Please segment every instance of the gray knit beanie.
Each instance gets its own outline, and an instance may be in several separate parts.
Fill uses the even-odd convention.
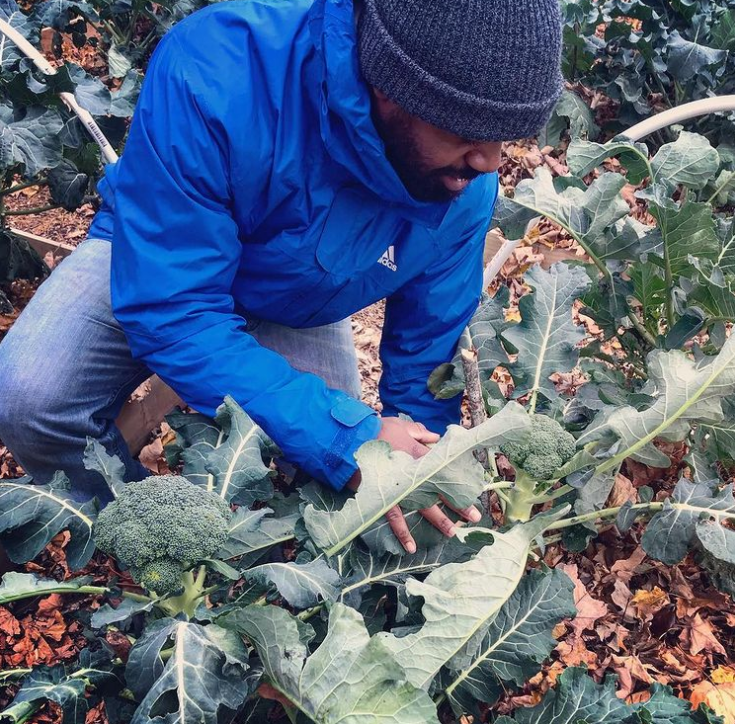
[[[408,112],[431,124],[462,137],[479,141],[511,140],[536,135],[546,124],[563,88],[560,71],[561,27],[559,0],[363,0],[358,22],[358,43],[361,68],[364,79]]]

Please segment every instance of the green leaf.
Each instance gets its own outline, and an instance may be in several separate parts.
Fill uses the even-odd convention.
[[[218,554],[218,558],[230,560],[237,559],[241,568],[248,568],[259,560],[274,546],[294,538],[296,524],[300,516],[296,513],[280,518],[269,517],[274,513],[270,508],[264,508],[257,510],[249,510],[241,506],[234,513],[228,532],[228,538]]]
[[[678,30],[674,30],[668,40],[669,55],[668,60],[668,71],[678,82],[687,82],[699,75],[702,71],[711,66],[717,65],[723,62],[727,56],[727,51],[714,48],[683,38]]]
[[[88,436],[83,461],[86,469],[98,472],[104,478],[105,482],[112,493],[116,498],[122,491],[125,484],[125,467],[122,461],[116,456],[109,455],[102,444]]]
[[[150,626],[131,650],[126,670],[127,684],[142,700],[130,724],[144,724],[158,717],[167,722],[179,724],[217,724],[222,710],[236,710],[252,692],[256,683],[248,662],[247,650],[237,635],[214,624],[203,626],[196,623],[163,618]],[[170,655],[164,665],[160,652],[165,648],[170,648]],[[145,667],[144,671],[134,669],[138,666]]]
[[[568,372],[576,366],[579,357],[578,346],[585,336],[583,328],[574,324],[572,310],[575,302],[588,288],[590,281],[584,269],[556,263],[548,272],[535,266],[526,274],[525,281],[534,291],[521,298],[519,306],[522,322],[506,329],[502,334],[504,340],[518,355],[517,361],[508,366],[516,382],[514,396],[519,397],[531,394],[533,407],[539,393],[548,399],[555,399],[556,393],[554,385],[550,378],[553,373]]]
[[[4,105],[0,109],[0,169],[5,171],[22,165],[24,177],[31,177],[56,166],[62,161],[62,148],[59,137],[64,124],[58,112],[54,110],[37,107],[28,108],[21,118],[15,118],[12,109]]]
[[[508,300],[507,290],[503,289],[492,298],[484,297],[461,337],[456,354],[451,363],[444,364],[434,372],[429,380],[429,390],[439,399],[447,399],[463,393],[465,385],[464,373],[460,351],[473,349],[477,351],[481,380],[485,381],[489,380],[496,367],[507,360],[498,336],[505,325],[504,306]]]
[[[53,667],[41,666],[36,668],[24,679],[21,687],[10,706],[0,712],[0,720],[21,724],[36,712],[40,705],[48,701],[52,701],[61,707],[64,724],[84,724],[89,708],[89,703],[85,695],[88,686],[97,686],[107,682],[116,681],[107,652],[103,649],[93,653],[88,649],[84,649],[81,653],[78,661],[71,665],[58,665]]]
[[[48,268],[38,254],[30,245],[27,240],[13,233],[0,230],[0,282],[9,282],[19,278],[24,279],[45,278],[49,272]]]
[[[521,181],[516,187],[513,198],[499,197],[494,220],[509,240],[523,237],[532,221],[543,215],[566,230],[587,250],[596,254],[597,250],[608,246],[607,232],[609,227],[629,214],[629,207],[619,194],[626,182],[624,177],[615,173],[605,174],[595,180],[585,191],[573,185],[558,192],[551,174],[545,167],[539,167],[533,179]]]
[[[648,161],[649,152],[647,146],[642,143],[632,142],[624,138],[618,138],[604,144],[581,140],[574,140],[569,147],[567,157],[567,163],[570,170],[575,176],[585,176],[607,159],[614,157],[619,157],[621,162],[628,170],[627,180],[634,184],[642,182],[649,174],[650,169]]]
[[[724,416],[721,422],[713,424],[707,424],[698,426],[699,431],[706,436],[707,446],[712,449],[717,456],[717,459],[727,461],[731,459],[735,456],[735,398],[731,397],[723,400],[722,404],[723,408]]]
[[[10,558],[17,563],[25,563],[36,557],[58,532],[68,530],[72,535],[66,550],[68,564],[72,570],[80,570],[89,561],[95,549],[92,537],[93,524],[97,514],[97,504],[94,500],[81,503],[73,499],[69,492],[69,481],[63,473],[57,473],[49,485],[33,485],[28,478],[0,481],[0,538]]]
[[[260,565],[247,571],[246,578],[257,583],[274,585],[280,594],[292,607],[305,609],[323,602],[333,602],[338,599],[342,582],[339,573],[331,568],[323,558],[304,563],[291,562],[285,563],[277,562]]]
[[[227,434],[224,442],[207,456],[207,470],[214,476],[214,490],[227,502],[248,506],[257,501],[268,500],[273,497],[272,473],[263,458],[272,456],[277,452],[273,443],[229,395],[222,406],[217,410],[216,423]]]
[[[669,565],[677,564],[685,557],[692,545],[697,539],[699,526],[703,526],[708,540],[713,540],[713,523],[720,527],[726,520],[735,518],[735,501],[732,490],[728,488],[719,493],[713,493],[710,485],[699,483],[692,483],[684,478],[677,483],[671,498],[664,500],[662,511],[655,514],[651,519],[642,538],[642,546],[649,555]]]
[[[91,581],[91,577],[78,578],[60,582],[53,579],[42,579],[33,574],[27,574],[9,571],[5,573],[0,582],[0,605],[6,605],[11,602],[35,596],[43,596],[58,593],[72,593],[77,592]]]
[[[642,721],[648,724],[706,724],[708,719],[692,710],[688,701],[675,697],[669,688],[655,684],[651,690],[651,698],[645,703],[629,705],[615,695],[615,677],[607,677],[602,684],[596,684],[585,668],[573,667],[565,670],[557,680],[557,685],[545,695],[541,703],[531,708],[518,708],[512,717],[501,717],[495,724],[515,723],[520,724],[637,724]]]
[[[39,24],[23,13],[15,0],[1,0],[0,5],[0,18],[33,44],[37,44]],[[26,57],[15,44],[3,34],[0,38],[0,70],[9,73],[18,60]]]
[[[102,628],[113,623],[118,623],[126,621],[139,613],[149,612],[153,609],[154,601],[137,601],[127,598],[123,598],[119,605],[114,609],[110,604],[106,604],[92,614],[91,621],[92,628]]]
[[[85,0],[48,0],[43,3],[34,6],[32,18],[42,27],[50,27],[63,32],[67,31],[68,26],[73,19],[81,15],[94,22],[99,20],[97,13]]]
[[[277,450],[272,442],[229,395],[223,405],[219,407],[214,422],[202,415],[173,415],[166,418],[180,436],[180,444],[185,447],[182,456],[184,463],[183,474],[194,483],[215,492],[228,502],[247,507],[257,501],[268,500],[273,497],[272,473],[264,460],[276,454]]]
[[[472,429],[450,426],[446,435],[422,458],[416,460],[406,453],[392,450],[389,445],[381,441],[368,442],[357,451],[356,458],[362,474],[362,482],[355,496],[347,500],[341,509],[332,511],[319,510],[311,503],[304,509],[304,520],[311,539],[331,557],[382,518],[388,510],[399,504],[411,511],[432,506],[442,494],[456,507],[461,509],[472,505],[484,488],[484,470],[474,457],[473,452],[478,446],[497,450],[505,441],[521,438],[530,422],[525,412],[518,404],[511,403],[491,419]]]
[[[545,130],[545,136],[539,140],[539,147],[546,145],[557,146],[561,139],[561,133],[568,128],[570,135],[573,139],[581,136],[588,137],[596,137],[600,131],[599,127],[595,124],[593,114],[590,108],[578,94],[565,89],[562,94],[554,110],[552,118]]]
[[[269,683],[315,724],[332,724],[367,721],[399,724],[438,724],[435,705],[427,694],[406,681],[405,674],[378,637],[370,638],[360,615],[355,611],[341,604],[335,604],[330,611],[328,632],[323,642],[308,659],[307,644],[312,634],[311,629],[282,609],[275,607],[251,606],[242,611],[237,623],[238,629],[250,639],[260,654]]]
[[[446,564],[467,559],[473,551],[455,538],[443,537],[438,544],[428,549],[418,550],[415,554],[401,555],[377,555],[370,551],[365,551],[356,546],[351,548],[349,554],[349,576],[344,579],[340,597],[342,601],[355,608],[359,606],[362,596],[372,585],[387,585],[402,588],[410,577],[428,573]]]
[[[142,84],[143,75],[135,70],[131,70],[126,74],[122,84],[118,90],[112,92],[112,99],[110,107],[110,114],[115,117],[128,118],[133,115]]]
[[[109,114],[112,98],[109,89],[97,78],[89,74],[80,66],[70,63],[65,63],[64,67],[75,86],[74,95],[80,106],[86,109],[94,116],[104,116]]]
[[[634,264],[630,270],[630,276],[634,285],[635,298],[642,304],[644,314],[647,319],[651,317],[658,318],[660,309],[666,300],[666,285],[660,269],[651,262]]]
[[[477,702],[493,704],[509,683],[519,688],[539,672],[543,663],[550,655],[557,643],[552,634],[553,627],[565,618],[574,617],[577,613],[573,595],[574,587],[568,576],[560,570],[533,571],[526,575],[490,625],[478,648],[464,665],[453,669],[444,684],[445,693],[456,714],[477,712]]]
[[[735,274],[735,216],[727,220],[717,217],[718,237],[720,244],[720,250],[715,264],[726,274]]]
[[[657,438],[673,441],[683,440],[689,433],[693,424],[705,424],[718,423],[723,420],[722,400],[735,392],[735,338],[730,337],[716,357],[706,357],[696,362],[681,351],[653,351],[648,358],[649,380],[640,392],[654,399],[654,403],[642,410],[627,406],[609,411],[578,438],[578,445],[582,447],[592,442],[598,442],[597,456],[601,457],[605,452],[612,457],[598,467],[598,473],[613,469],[628,457],[653,467],[669,467],[669,458],[651,443]]]
[[[68,211],[75,211],[84,201],[89,184],[89,175],[80,172],[72,162],[66,159],[62,159],[61,163],[49,171],[47,176],[50,195],[53,202],[60,205]]]
[[[706,138],[698,134],[682,131],[676,141],[663,146],[650,162],[653,173],[652,182],[662,180],[673,185],[682,184],[694,190],[701,189],[714,178],[720,165],[719,155]]]
[[[110,73],[113,78],[124,78],[133,67],[131,59],[124,48],[114,43],[109,48],[107,56]]]
[[[492,537],[493,543],[484,547],[468,562],[447,564],[430,573],[423,582],[412,579],[407,582],[406,591],[411,596],[424,598],[422,613],[426,623],[417,631],[401,637],[390,634],[383,635],[385,644],[405,671],[409,681],[416,686],[427,689],[442,666],[448,663],[451,668],[462,667],[467,661],[467,657],[476,649],[490,624],[517,587],[525,571],[530,550],[534,540],[553,522],[567,513],[570,508],[566,506],[552,514],[540,514],[531,522],[517,525],[506,533],[481,529],[460,530],[457,535],[465,539],[469,536],[487,535]]]
[[[735,531],[720,525],[719,520],[700,520],[695,529],[697,537],[703,548],[720,561],[730,564],[735,564]],[[735,510],[735,499],[732,499],[733,506],[732,510]],[[731,516],[735,518],[735,513]]]

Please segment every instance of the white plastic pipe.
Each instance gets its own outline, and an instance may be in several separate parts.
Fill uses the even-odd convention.
[[[80,106],[72,93],[63,92],[58,95],[69,109],[78,116],[88,132],[98,144],[107,163],[117,163],[118,157],[112,146],[88,111]],[[0,32],[15,44],[44,74],[55,75],[57,71],[46,59],[27,39],[4,20],[0,19]],[[2,50],[2,44],[0,44],[0,54]],[[3,38],[2,43],[6,42]]]
[[[633,141],[637,141],[651,134],[668,126],[676,124],[701,116],[719,112],[735,112],[735,95],[728,95],[693,101],[660,113],[637,124],[621,134]]]
[[[632,141],[637,141],[663,128],[701,116],[719,112],[735,112],[735,94],[694,101],[660,113],[637,124],[621,134]],[[505,263],[511,256],[523,239],[506,241],[486,267],[484,274],[484,289],[487,289],[490,284],[499,273]]]

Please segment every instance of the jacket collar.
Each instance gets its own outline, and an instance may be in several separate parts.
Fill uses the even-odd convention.
[[[407,218],[431,228],[439,228],[452,203],[424,203],[413,200],[385,155],[384,143],[379,136],[372,120],[369,90],[360,73],[356,45],[357,41],[352,0],[315,0],[309,15],[309,28],[319,64],[321,83],[320,122],[321,136],[331,157],[371,191]]]

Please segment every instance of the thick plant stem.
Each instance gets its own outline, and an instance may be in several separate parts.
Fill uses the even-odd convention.
[[[10,187],[4,190],[0,191],[0,196],[7,196],[17,192],[26,188],[35,187],[41,187],[47,185],[49,181],[43,180],[34,180],[22,183]]]
[[[41,213],[52,210],[60,208],[60,204],[51,204],[43,206],[25,209],[5,211],[5,216],[14,216],[31,215]]]
[[[163,600],[159,606],[171,616],[175,616],[183,612],[188,618],[193,618],[197,608],[204,595],[204,584],[206,576],[206,565],[201,565],[197,571],[187,571],[183,576],[184,591],[180,595]]]
[[[532,478],[522,471],[517,470],[515,483],[512,489],[505,492],[506,501],[504,512],[507,523],[527,522],[531,517],[534,505],[539,502],[535,493],[536,483]]]
[[[656,340],[645,327],[642,321],[638,317],[636,313],[632,310],[630,310],[627,316],[634,328],[641,336],[645,340],[647,344],[653,348],[657,346]]]
[[[472,428],[477,427],[487,419],[485,408],[479,371],[478,352],[473,346],[470,350],[461,349],[461,355]],[[479,449],[476,454],[478,461],[487,469],[490,456],[486,449]],[[490,513],[492,506],[490,498],[490,492],[486,491],[481,494],[482,505],[486,513]],[[492,464],[495,468],[494,458]]]
[[[467,395],[472,427],[476,427],[482,424],[487,419],[482,392],[479,370],[477,349],[473,348],[469,350],[461,350],[461,354]],[[487,450],[484,449],[477,452],[477,458],[483,465],[487,465],[488,455]]]
[[[602,518],[616,517],[623,508],[623,506],[615,507],[589,513],[558,521],[550,525],[546,530],[546,532],[563,529],[588,522],[592,522]],[[632,505],[628,510],[641,511],[640,515],[658,512],[663,509],[663,503],[655,502]]]
[[[111,593],[112,589],[107,587],[93,586],[82,586],[72,589],[61,588],[57,590],[50,588],[39,591],[35,590],[30,590],[14,596],[3,598],[3,604],[25,599],[53,594],[97,595],[103,595]],[[122,596],[131,600],[139,602],[149,602],[153,600],[149,597],[144,595],[123,591]]]

